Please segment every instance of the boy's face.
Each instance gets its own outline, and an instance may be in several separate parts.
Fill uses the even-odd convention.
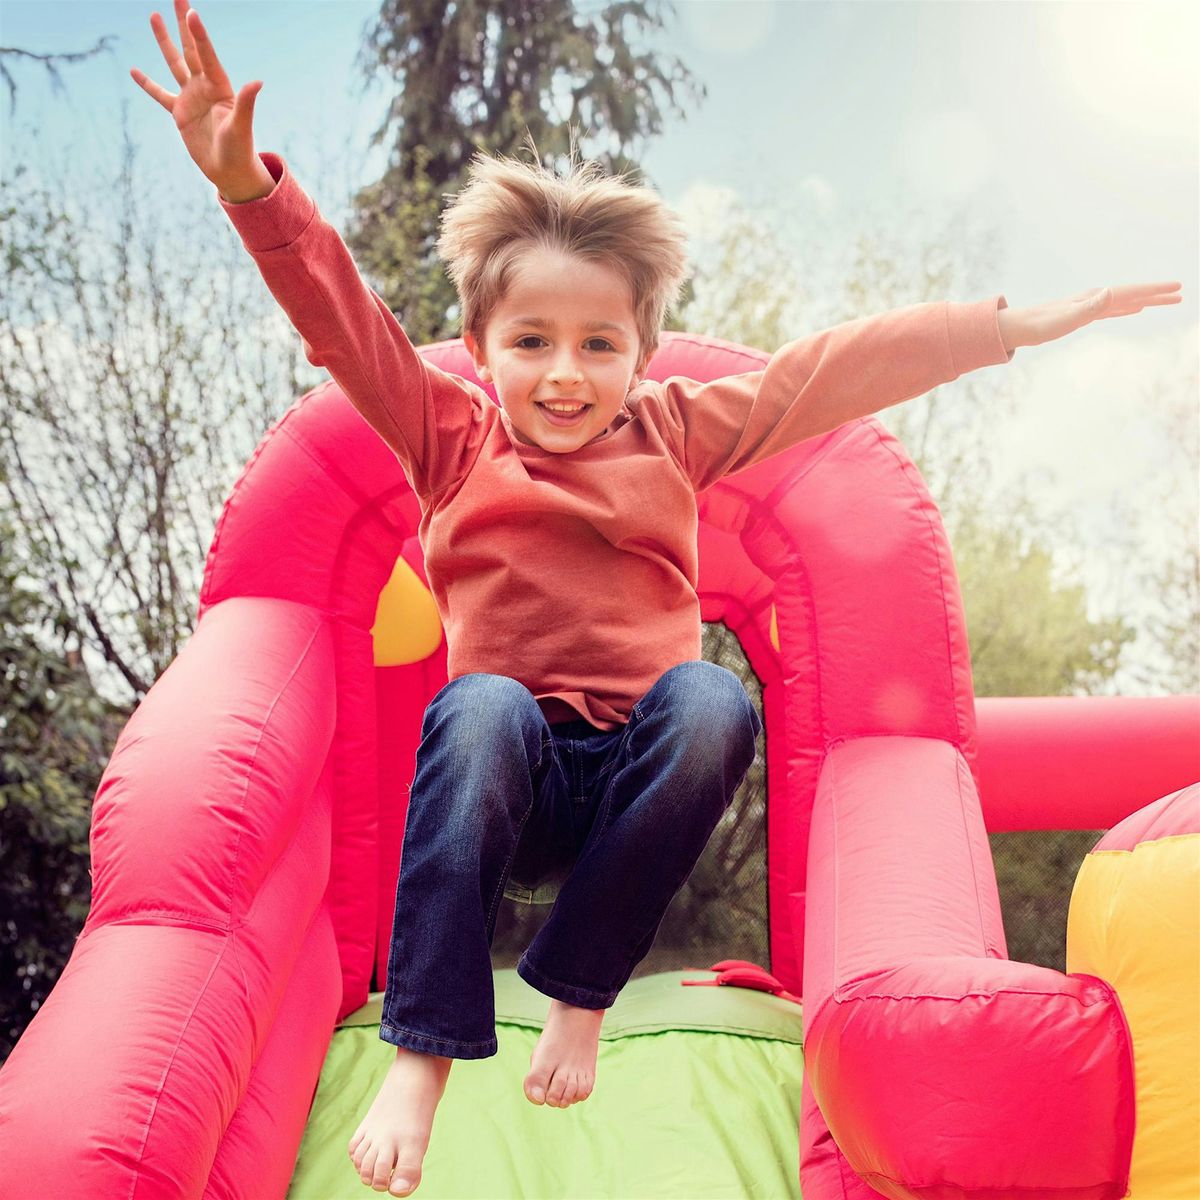
[[[630,288],[625,278],[608,267],[542,247],[530,248],[515,270],[509,290],[488,319],[482,346],[468,332],[463,335],[481,381],[493,385],[520,441],[558,453],[570,453],[603,434],[631,388],[642,378],[646,364],[641,362]],[[562,401],[586,407],[566,420],[544,408],[545,403]]]

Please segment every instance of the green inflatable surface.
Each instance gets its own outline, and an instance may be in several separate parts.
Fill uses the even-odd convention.
[[[604,1018],[593,1095],[565,1109],[535,1105],[524,1096],[523,1083],[551,1001],[510,970],[494,972],[499,1053],[491,1058],[455,1062],[436,1115],[416,1197],[426,1200],[656,1200],[661,1197],[798,1198],[798,1118],[802,1075],[801,1010],[797,1004],[751,988],[681,986],[682,979],[713,978],[708,972],[676,971],[632,979]],[[374,1097],[396,1051],[377,1034],[383,994],[376,993],[336,1029],[322,1070],[288,1195],[290,1200],[356,1200],[378,1194],[359,1181],[346,1146]]]

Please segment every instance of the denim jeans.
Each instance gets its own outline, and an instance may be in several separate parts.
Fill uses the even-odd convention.
[[[696,659],[669,668],[636,704],[623,728],[602,732],[583,719],[551,726],[527,687],[506,675],[473,672],[450,681],[426,707],[405,828],[380,1033],[384,1042],[450,1058],[482,1058],[497,1054],[491,948],[501,895],[531,899],[536,889],[558,888],[551,911],[516,965],[521,978],[548,997],[591,1009],[609,1008],[649,950],[671,900],[685,883],[754,758],[761,721],[739,678],[724,667]]]

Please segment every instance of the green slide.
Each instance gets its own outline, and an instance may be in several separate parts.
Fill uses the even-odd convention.
[[[417,1196],[424,1200],[656,1200],[667,1197],[791,1200],[798,1197],[798,1130],[802,1071],[801,1008],[790,1000],[749,988],[681,986],[695,972],[665,972],[631,980],[607,1013],[600,1037],[596,1084],[590,1097],[565,1109],[535,1105],[524,1096],[523,1082],[550,1003],[512,970],[494,971],[498,1053],[491,1058],[455,1062],[436,1115]],[[288,1196],[289,1200],[360,1200],[374,1193],[361,1182],[346,1151],[350,1138],[377,1091],[396,1050],[377,1036],[383,993],[375,993],[336,1028],[321,1074]]]

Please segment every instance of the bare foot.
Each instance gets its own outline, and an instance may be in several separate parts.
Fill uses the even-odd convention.
[[[553,999],[545,1026],[531,1056],[531,1069],[524,1081],[524,1090],[531,1102],[563,1108],[587,1098],[592,1092],[595,1080],[599,1033],[606,1010],[581,1008]]]
[[[395,1196],[410,1196],[420,1182],[423,1159],[428,1145],[435,1110],[443,1094],[453,1059],[419,1052],[400,1046],[374,1101],[349,1143],[349,1154],[363,1183],[377,1191],[386,1191]]]

